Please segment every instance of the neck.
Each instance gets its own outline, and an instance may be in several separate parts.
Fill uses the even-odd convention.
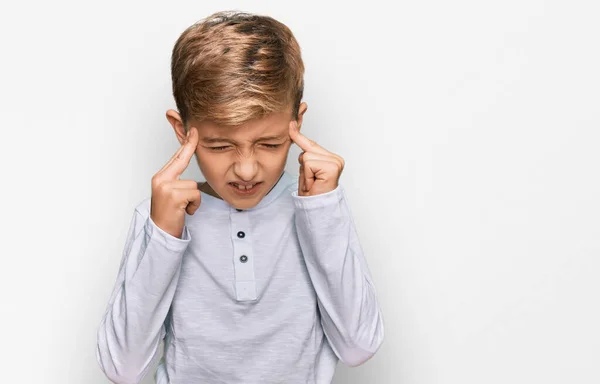
[[[222,199],[210,186],[207,182],[202,182],[200,187],[199,190],[212,196],[222,200]]]

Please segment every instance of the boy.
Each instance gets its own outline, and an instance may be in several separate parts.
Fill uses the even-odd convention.
[[[169,110],[165,113],[182,147],[152,178],[152,195],[135,207],[117,279],[98,332],[97,359],[105,375],[115,383],[139,383],[158,356],[158,347],[164,337],[164,354],[153,377],[158,384],[176,383],[313,384],[331,383],[338,360],[350,366],[358,366],[372,357],[381,345],[384,333],[383,319],[372,280],[339,178],[345,161],[299,133],[307,106],[302,100],[304,68],[298,44],[287,26],[269,17],[236,12],[219,12],[187,28],[174,45],[171,65],[174,97],[179,111]],[[292,142],[302,148],[298,180],[283,170]],[[179,179],[194,154],[206,183]]]

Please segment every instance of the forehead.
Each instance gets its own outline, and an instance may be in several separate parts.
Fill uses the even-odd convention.
[[[190,124],[198,129],[199,135],[201,140],[206,139],[210,139],[225,138],[236,141],[254,141],[266,137],[278,136],[281,138],[287,137],[288,133],[289,125],[291,118],[290,114],[285,112],[276,112],[268,115],[262,118],[252,120],[237,126],[225,126],[217,124],[209,120]]]

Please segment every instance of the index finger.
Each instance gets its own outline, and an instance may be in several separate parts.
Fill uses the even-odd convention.
[[[160,172],[167,178],[174,179],[180,176],[186,169],[196,149],[198,142],[197,130],[191,126],[187,140],[180,148]]]
[[[320,146],[314,141],[309,139],[297,130],[297,125],[296,121],[292,121],[289,125],[289,134],[293,142],[297,144],[300,148],[306,152],[310,151],[312,152],[324,154],[330,154],[329,152]]]

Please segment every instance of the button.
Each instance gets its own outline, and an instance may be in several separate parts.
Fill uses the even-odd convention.
[[[248,258],[246,255],[242,255],[240,258],[240,261],[243,263],[247,262]]]
[[[245,233],[243,231],[239,231],[237,234],[237,235],[239,238],[243,238],[245,237]]]

